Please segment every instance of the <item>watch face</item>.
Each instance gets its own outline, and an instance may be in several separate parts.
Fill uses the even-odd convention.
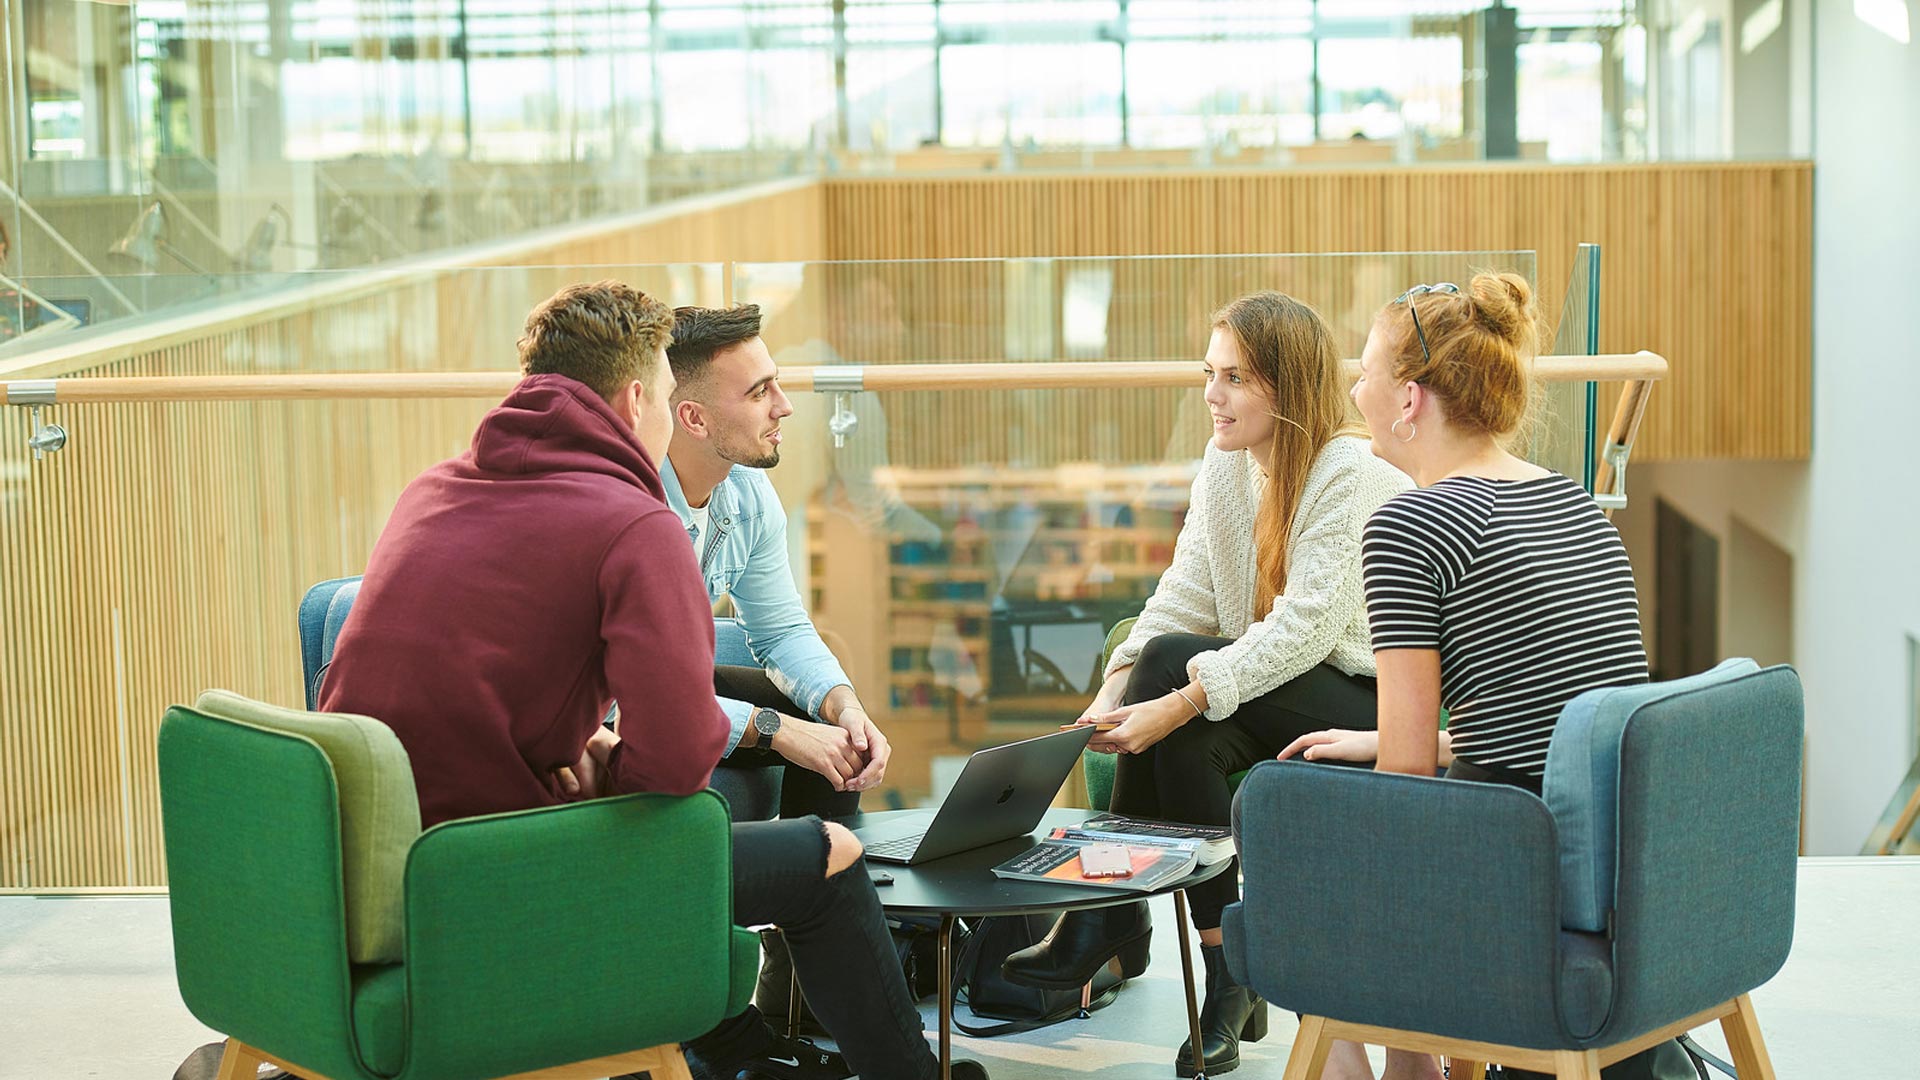
[[[762,734],[770,735],[777,731],[780,725],[780,716],[774,709],[762,707],[753,714],[754,727]]]

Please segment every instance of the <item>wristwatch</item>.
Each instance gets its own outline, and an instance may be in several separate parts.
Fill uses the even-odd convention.
[[[760,707],[755,709],[751,715],[752,724],[758,734],[763,745],[768,744],[781,727],[783,717],[776,710],[766,707]]]

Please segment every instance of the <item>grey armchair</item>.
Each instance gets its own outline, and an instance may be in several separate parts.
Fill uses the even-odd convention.
[[[1748,994],[1778,971],[1788,955],[1793,928],[1803,721],[1801,685],[1793,669],[1732,661],[1686,680],[1584,693],[1564,710],[1550,747],[1543,799],[1509,786],[1379,774],[1296,762],[1267,762],[1249,773],[1234,809],[1244,873],[1244,900],[1225,911],[1227,963],[1241,982],[1303,1017],[1285,1080],[1315,1080],[1335,1038],[1397,1047],[1451,1057],[1456,1075],[1482,1076],[1487,1062],[1590,1080],[1606,1065],[1717,1019],[1722,1025],[1742,1080],[1771,1080],[1772,1072]]]

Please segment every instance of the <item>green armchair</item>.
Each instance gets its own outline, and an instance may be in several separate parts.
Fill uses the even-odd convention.
[[[757,937],[731,924],[730,830],[725,802],[709,791],[685,797],[636,795],[450,822],[422,832],[408,759],[390,730],[371,718],[284,710],[213,690],[194,706],[170,708],[159,733],[160,782],[177,978],[183,999],[196,1018],[229,1036],[219,1076],[248,1078],[269,1061],[310,1080],[573,1080],[644,1071],[657,1080],[689,1076],[678,1046],[746,1006],[757,971]]]

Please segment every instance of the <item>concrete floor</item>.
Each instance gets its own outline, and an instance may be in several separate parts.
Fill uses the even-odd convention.
[[[76,1080],[89,1077],[164,1080],[193,1048],[217,1037],[187,1014],[174,986],[166,901],[160,896],[35,898],[0,896],[0,1080]],[[1779,1077],[1920,1080],[1914,1037],[1920,1033],[1920,859],[1835,858],[1802,860],[1796,945],[1784,971],[1753,995]],[[997,1080],[1038,1080],[1042,1077],[1098,1073],[1106,1080],[1167,1080],[1185,1021],[1170,901],[1160,900],[1152,968],[1095,1017],[1023,1035],[986,1040],[956,1038],[957,1055],[981,1059]],[[1296,1028],[1292,1015],[1276,1012],[1270,1037],[1245,1049],[1239,1076],[1278,1078]],[[1699,1032],[1701,1044],[1725,1056],[1717,1028]]]

